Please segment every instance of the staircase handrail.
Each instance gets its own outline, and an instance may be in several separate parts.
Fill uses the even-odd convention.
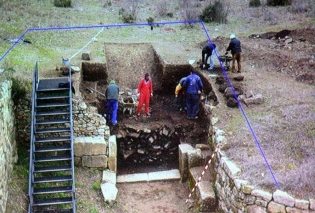
[[[33,189],[32,185],[33,181],[33,175],[32,177],[33,171],[33,157],[35,149],[34,140],[34,130],[35,120],[34,122],[35,114],[36,95],[36,90],[38,82],[38,64],[36,60],[33,76],[33,80],[32,87],[33,87],[32,94],[32,103],[31,122],[31,128],[30,147],[29,166],[29,189],[28,193],[30,205],[33,204],[33,198],[32,194]]]
[[[70,127],[71,135],[70,133],[71,141],[71,156],[72,178],[72,196],[75,201],[75,180],[74,162],[74,152],[73,135],[73,123],[72,106],[72,87],[71,70],[71,62],[69,58],[69,101],[70,119]],[[75,202],[73,204],[73,212],[75,213],[76,211]]]

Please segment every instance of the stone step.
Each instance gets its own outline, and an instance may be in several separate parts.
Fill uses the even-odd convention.
[[[211,177],[210,172],[211,171],[207,170],[201,180],[199,184],[196,188],[194,194],[193,192],[193,196],[197,202],[198,207],[200,212],[214,212],[216,208],[216,200],[215,193],[212,186],[214,184],[210,181]],[[189,169],[189,183],[190,188],[194,187],[196,183],[201,175],[203,170],[205,167],[201,166],[203,167],[193,167]]]
[[[174,170],[162,171],[146,173],[141,173],[133,174],[121,175],[117,176],[117,183],[136,182],[156,181],[161,180],[179,180],[180,178],[179,170],[177,169],[172,169]]]

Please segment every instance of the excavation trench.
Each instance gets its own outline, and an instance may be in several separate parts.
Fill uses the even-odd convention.
[[[209,137],[210,115],[204,109],[204,102],[210,100],[213,96],[212,89],[210,83],[201,75],[204,86],[204,91],[203,100],[199,103],[197,120],[188,120],[186,117],[186,112],[179,112],[179,105],[175,100],[174,95],[175,87],[181,78],[190,74],[191,69],[191,65],[164,65],[150,44],[132,44],[124,46],[125,50],[141,55],[145,52],[146,58],[135,58],[126,56],[119,58],[115,51],[122,46],[119,44],[107,44],[105,49],[107,64],[82,63],[82,70],[83,74],[81,82],[81,91],[86,103],[97,107],[98,113],[105,116],[106,112],[106,100],[104,96],[94,92],[96,90],[104,94],[110,80],[115,80],[120,88],[120,95],[117,119],[118,125],[110,127],[111,135],[116,135],[117,139],[117,156],[118,174],[124,174],[139,173],[174,169],[178,168],[178,145],[182,143],[188,143],[194,146],[197,144],[207,144]],[[152,115],[149,117],[144,116],[144,108],[142,116],[135,116],[135,111],[137,107],[138,99],[136,92],[138,84],[145,72],[149,72],[151,76],[153,84],[154,95],[150,102],[150,111]],[[131,68],[126,65],[128,61],[135,66]]]

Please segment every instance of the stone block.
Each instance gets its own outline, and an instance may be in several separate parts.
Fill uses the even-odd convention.
[[[261,198],[257,198],[255,202],[256,205],[264,207],[267,207],[268,203],[268,201],[264,200]]]
[[[75,162],[74,160],[74,162],[75,166],[80,167],[82,166],[82,157],[74,157]]]
[[[187,152],[188,162],[188,168],[190,168],[200,166],[202,165],[202,154],[200,149],[196,149],[194,147],[191,151],[190,149],[188,153]]]
[[[189,168],[190,178],[193,178],[192,183],[193,181],[194,185],[201,176],[202,172],[204,168],[203,166],[199,166],[201,167],[197,167]],[[201,179],[200,182],[207,181],[209,181],[211,179],[210,172],[208,169],[207,171],[205,171],[204,175]]]
[[[245,203],[250,205],[255,204],[256,198],[256,197],[249,195],[245,195]]]
[[[272,194],[268,192],[262,190],[256,189],[252,191],[251,194],[251,195],[262,198],[263,199],[266,201],[268,201],[272,200]]]
[[[105,202],[111,202],[115,201],[117,196],[118,190],[115,185],[116,184],[110,183],[102,183],[101,185],[101,189]]]
[[[209,181],[201,181],[197,188],[197,194],[198,200],[197,202],[199,207],[199,211],[204,212],[214,212],[216,209],[216,199],[214,191],[212,187],[212,183]]]
[[[272,201],[268,204],[267,211],[269,213],[286,213],[285,206],[274,202]]]
[[[254,205],[250,205],[248,206],[247,207],[247,213],[264,213],[268,212],[266,210],[266,208],[260,206]]]
[[[99,168],[103,169],[107,168],[107,163],[108,159],[106,155],[100,155],[96,156],[83,156],[82,159],[82,166],[84,167],[95,168]]]
[[[116,185],[116,173],[113,171],[109,170],[105,170],[103,171],[102,182],[111,183]]]
[[[116,137],[117,136],[113,135],[109,137],[109,143],[108,141],[109,147],[108,146],[109,150],[109,154],[108,163],[108,168],[116,173],[117,173],[117,150]]]
[[[305,210],[309,209],[310,203],[309,201],[305,200],[295,199],[295,207],[301,209],[305,209]]]
[[[289,213],[314,213],[315,211],[305,210],[303,210],[295,208],[290,207],[286,207],[286,212]]]
[[[86,53],[82,53],[82,60],[91,60],[91,53],[89,52],[84,52]]]
[[[241,170],[236,166],[234,162],[227,160],[224,158],[225,159],[224,162],[224,168],[227,173],[230,176],[228,177],[233,177],[238,174]]]
[[[105,137],[78,137],[74,139],[74,155],[77,157],[84,156],[101,155],[105,155],[107,152],[107,147],[108,145],[104,138]]]
[[[190,152],[188,151],[193,149],[193,147],[189,144],[181,144],[177,147],[179,147],[179,170],[181,178],[181,181],[184,182],[188,179],[188,157],[187,153]]]
[[[280,204],[282,204],[290,207],[294,207],[295,201],[295,199],[286,192],[280,190],[276,190],[273,194],[273,197],[274,201]]]
[[[209,150],[210,148],[210,146],[205,144],[196,144],[195,147],[196,149],[205,150]]]
[[[245,193],[246,194],[251,194],[251,193],[254,189],[254,187],[249,185],[246,185],[242,184],[241,187],[241,191]]]

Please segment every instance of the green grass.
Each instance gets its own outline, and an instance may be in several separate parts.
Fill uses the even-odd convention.
[[[92,184],[92,189],[97,191],[98,190],[102,187],[100,187],[101,185],[101,180],[96,180],[98,181],[94,182],[93,186]]]
[[[91,209],[90,207],[89,213],[98,213],[99,212],[97,208],[96,207],[92,207]]]

